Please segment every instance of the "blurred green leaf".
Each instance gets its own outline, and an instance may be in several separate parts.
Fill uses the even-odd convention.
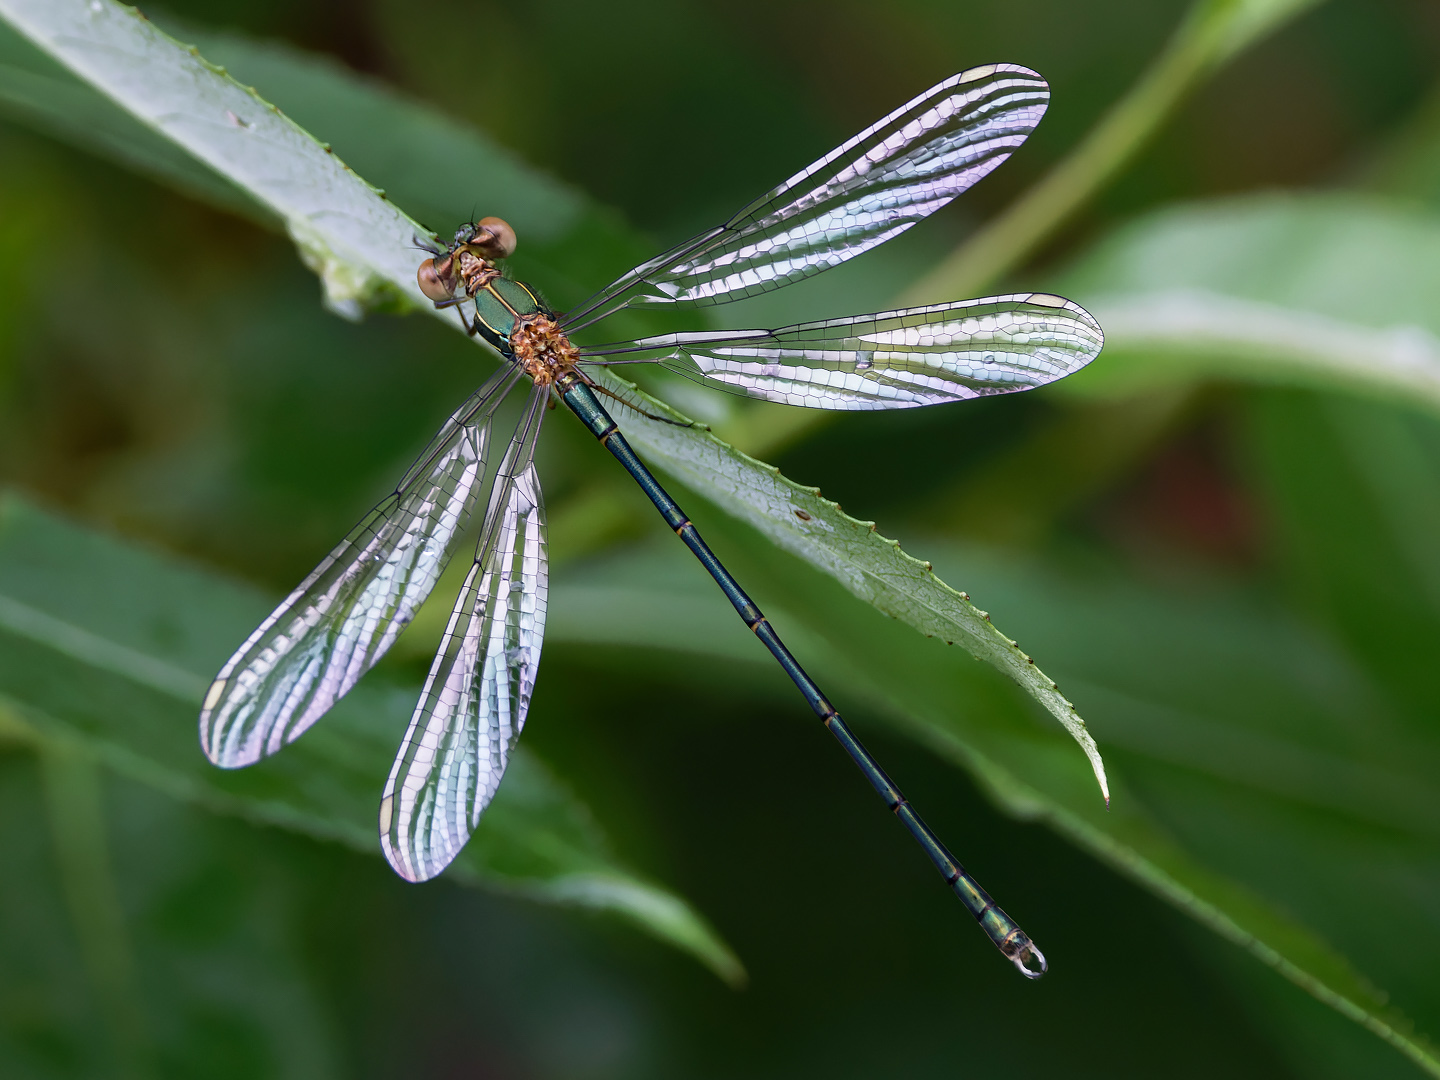
[[[271,836],[187,808],[150,790],[112,777],[97,791],[93,771],[88,779],[72,773],[56,786],[53,766],[11,749],[0,755],[0,857],[12,871],[0,892],[0,988],[5,1022],[0,1028],[0,1073],[16,1080],[107,1080],[119,1076],[277,1077],[286,1080],[327,1080],[341,1075],[335,1025],[302,962],[304,879],[276,872],[275,861],[243,857],[277,847]],[[134,976],[116,985],[94,969],[90,926],[75,920],[77,901],[108,923],[100,949],[113,955],[116,943],[135,958]],[[95,855],[108,848],[118,882],[103,881],[104,898],[75,894],[71,886],[94,888]],[[53,845],[38,823],[47,802],[67,821],[52,820]],[[107,1045],[105,1020],[114,1018],[133,1026]],[[115,1042],[141,1044],[145,1056],[116,1054]],[[48,742],[46,752],[85,754],[84,748]],[[74,781],[92,788],[77,801]],[[104,819],[74,826],[99,811]]]
[[[1431,661],[1440,642],[1440,503],[1440,423],[1392,407],[1326,396],[1277,393],[1253,398],[1244,413],[1258,488],[1266,494],[1276,536],[1278,561],[1300,605],[1319,618],[1376,677],[1418,730],[1434,732],[1440,693],[1432,677]]]
[[[281,826],[378,855],[375,821],[377,798],[415,699],[415,688],[367,684],[350,693],[321,727],[277,757],[247,770],[228,772],[211,767],[198,750],[195,720],[208,675],[273,605],[272,599],[69,525],[9,497],[0,503],[0,702],[11,731],[38,740],[76,739],[118,772],[212,811]],[[744,977],[738,961],[702,918],[679,898],[634,876],[615,862],[593,817],[534,756],[521,752],[513,761],[503,788],[452,871],[461,880],[541,900],[609,910],[694,956],[732,983]]]
[[[135,114],[241,186],[283,218],[307,263],[324,279],[328,303],[350,316],[375,307],[424,311],[458,328],[458,322],[426,301],[416,285],[414,239],[425,231],[287,117],[192,50],[188,51],[135,15],[104,0],[96,5],[4,0],[0,9],[21,30]],[[927,634],[958,642],[1012,676],[1053,714],[1085,751],[1103,794],[1108,795],[1101,758],[1079,715],[1041,670],[960,593],[936,579],[928,566],[903,554],[895,543],[873,534],[873,525],[843,516],[837,507],[699,429],[661,424],[636,415],[627,428],[637,446],[668,472],[685,478],[780,543],[845,582],[852,591]],[[632,392],[622,380],[607,375],[599,381]],[[808,523],[796,514],[798,499],[812,516]],[[501,167],[519,178],[519,167],[508,161]]]
[[[1332,388],[1440,413],[1440,315],[1432,298],[1440,294],[1440,216],[1377,199],[1345,195],[1272,195],[1166,209],[1143,218],[1102,243],[1062,277],[1061,287],[1082,300],[1107,329],[1106,359],[1056,387],[1058,391],[1109,397],[1211,376],[1246,382]]]
[[[1439,1076],[1440,1058],[1382,992],[1354,969],[1346,956],[1394,995],[1393,1003],[1434,1023],[1440,1003],[1428,974],[1440,954],[1426,899],[1440,884],[1434,850],[1440,831],[1440,801],[1432,782],[1440,757],[1434,737],[1401,733],[1381,694],[1335,646],[1269,605],[1221,590],[1163,593],[1103,577],[1082,578],[970,548],[950,554],[1063,662],[1066,683],[1102,705],[1102,734],[1120,764],[1114,771],[1117,798],[1108,813],[1097,810],[1063,743],[1008,686],[974,665],[955,664],[932,649],[916,650],[896,623],[878,618],[809,569],[780,562],[751,536],[729,527],[718,530],[727,562],[742,567],[774,623],[824,678],[871,702],[943,755],[969,769],[1008,812],[1052,827]],[[669,567],[681,555],[656,548],[556,582],[551,641],[648,647],[734,660],[743,654],[724,632],[723,601]],[[998,897],[1044,948],[1044,929],[1025,922],[1023,898]],[[1144,950],[1144,942],[1124,941],[1114,947]]]
[[[47,808],[63,891],[121,1076],[141,1077],[150,1072],[150,1032],[139,997],[131,946],[112,871],[106,836],[100,773],[97,763],[83,746],[71,745],[65,740],[52,740],[39,746]]]
[[[984,467],[948,485],[938,484],[926,498],[927,511],[919,516],[927,526],[987,543],[1033,548],[1063,519],[1101,494],[1191,413],[1196,395],[1182,383],[1119,398],[1075,401],[1022,440],[988,460]]]

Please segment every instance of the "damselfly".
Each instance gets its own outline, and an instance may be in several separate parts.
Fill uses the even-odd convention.
[[[817,161],[721,225],[628,272],[575,311],[561,315],[496,265],[515,250],[515,233],[495,217],[464,226],[418,270],[420,289],[439,307],[455,307],[468,332],[490,343],[504,359],[501,368],[453,415],[400,483],[258,628],[223,668],[206,695],[200,719],[201,744],[215,765],[247,766],[301,736],[387,651],[434,587],[477,499],[489,490],[477,551],[382,796],[379,818],[380,843],[393,869],[412,882],[433,878],[455,858],[495,794],[526,718],[540,656],[547,603],[546,529],[533,452],[548,402],[561,400],[626,469],[721,589],[1001,951],[1032,979],[1047,969],[1043,955],[940,843],[858,740],[675,503],[632,450],[597,395],[587,368],[654,361],[718,387],[796,406],[849,410],[905,408],[1023,390],[1059,379],[1088,363],[1102,348],[1102,330],[1078,305],[1049,294],[1010,295],[762,330],[677,333],[596,347],[575,346],[570,336],[625,308],[716,304],[761,293],[818,273],[898,235],[992,171],[1023,141],[1045,113],[1049,88],[1038,75],[1022,67],[990,64],[945,80]],[[528,401],[492,479],[486,468],[493,416],[507,393],[527,384]]]

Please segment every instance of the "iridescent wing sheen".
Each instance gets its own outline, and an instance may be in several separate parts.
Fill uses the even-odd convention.
[[[496,476],[475,561],[461,592],[414,715],[399,750],[381,801],[379,827],[382,848],[395,871],[410,881],[424,881],[440,873],[462,849],[498,788],[526,718],[542,646],[548,585],[543,504],[532,457],[548,391],[538,386]]]
[[[1100,326],[1082,307],[1056,296],[1037,293],[997,297],[803,324],[774,330],[680,333],[638,340],[624,351],[664,350],[652,359],[676,371],[758,398],[806,407],[839,410],[876,410],[922,406],[1029,389],[1067,376],[1095,359],[1104,343]]]
[[[207,692],[199,722],[202,747],[212,762],[225,768],[250,765],[293,741],[333,706],[387,650],[431,591],[448,561],[452,541],[464,528],[484,477],[491,416],[519,375],[514,369],[501,369],[450,418],[390,497],[373,509],[276,610],[256,630],[224,666]]]
[[[627,273],[562,321],[568,331],[587,325],[622,307],[690,302],[716,304],[778,288],[838,264],[899,234],[946,204],[1002,163],[1039,123],[1049,100],[1048,86],[1037,73],[1016,65],[996,64],[968,70],[942,82],[867,129],[747,207],[728,222]]]

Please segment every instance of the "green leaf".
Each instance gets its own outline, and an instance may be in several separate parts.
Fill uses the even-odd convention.
[[[0,502],[0,713],[11,739],[79,741],[113,769],[185,801],[227,815],[280,826],[377,855],[376,814],[378,795],[415,700],[415,687],[385,686],[373,678],[350,694],[317,729],[278,756],[244,771],[215,770],[197,750],[196,716],[210,673],[273,605],[273,599],[59,521],[11,496]],[[451,871],[460,880],[536,899],[608,910],[695,956],[732,984],[744,978],[738,961],[700,916],[681,899],[620,867],[588,810],[532,755],[520,751],[512,761],[504,786]]]
[[[423,311],[458,327],[450,313],[437,312],[417,289],[414,241],[426,231],[279,110],[199,55],[170,39],[137,14],[107,1],[0,0],[0,12],[35,42],[145,122],[191,152],[282,218],[306,261],[321,276],[331,308],[353,317],[372,309]],[[928,567],[872,532],[872,525],[844,516],[837,507],[697,428],[682,429],[637,418],[627,426],[639,448],[670,474],[687,479],[718,503],[764,530],[769,537],[844,582],[852,591],[928,635],[956,642],[1017,680],[1065,727],[1086,753],[1103,794],[1109,799],[1102,761],[1078,714],[1041,670],[960,593],[936,579]],[[629,393],[628,384],[611,377],[600,381]],[[794,514],[798,508],[812,515],[808,524]],[[516,176],[514,161],[501,166]]]
[[[286,856],[314,871],[317,860],[313,846],[276,844],[275,838],[184,806],[137,784],[97,772],[84,746],[50,741],[40,755],[0,752],[0,857],[14,878],[0,894],[0,995],[7,1003],[5,1024],[0,1029],[0,1072],[7,1077],[133,1077],[214,1075],[219,1061],[225,1075],[320,1080],[345,1075],[331,1006],[319,993],[296,942],[306,940],[306,878],[284,873]]]
[[[136,994],[135,963],[110,863],[105,827],[100,770],[86,749],[61,740],[53,740],[41,746],[39,757],[54,848],[65,898],[114,1055],[124,1075],[141,1075],[149,1069],[149,1026]]]
[[[1440,216],[1373,198],[1339,195],[1271,195],[1165,209],[1142,219],[1105,241],[1063,276],[1060,287],[1079,297],[1107,329],[1106,359],[1060,385],[1065,392],[1114,397],[1205,377],[1340,390],[1440,413],[1440,316],[1432,300],[1440,291]]]
[[[980,667],[948,663],[799,563],[782,564],[752,537],[732,528],[720,532],[727,561],[744,569],[773,622],[824,679],[872,705],[980,779],[997,803],[1016,816],[1045,823],[1388,1043],[1433,1075],[1440,1075],[1440,1058],[1370,980],[1378,978],[1398,1003],[1435,1022],[1440,1004],[1427,973],[1437,949],[1426,898],[1436,886],[1433,849],[1440,832],[1440,802],[1432,781],[1440,756],[1433,738],[1397,734],[1383,696],[1334,645],[1270,606],[1220,590],[1163,593],[1100,577],[1086,579],[974,549],[951,552],[1064,663],[1065,680],[1104,705],[1102,734],[1110,746],[1118,798],[1108,813],[1097,809],[1059,733],[1040,725],[1014,690]],[[744,658],[723,635],[724,602],[669,567],[680,556],[666,547],[629,556],[555,583],[551,640],[665,649],[732,661]],[[1044,928],[1026,922],[1023,899],[996,897],[1044,947]],[[1414,883],[1409,889],[1384,888],[1375,874]],[[1381,941],[1372,933],[1376,917],[1388,928]],[[1123,941],[1114,947],[1144,950],[1144,941]]]
[[[1403,409],[1323,395],[1273,393],[1252,398],[1244,412],[1251,460],[1272,516],[1279,559],[1299,604],[1348,645],[1352,654],[1369,668],[1418,731],[1433,731],[1440,693],[1431,675],[1431,661],[1440,642],[1440,556],[1434,540],[1440,529],[1440,423]]]
[[[121,107],[96,91],[0,22],[0,108],[13,117],[71,145],[112,158],[123,165],[175,187],[186,194],[272,227],[280,225],[276,218],[245,192],[159,133],[139,123]]]

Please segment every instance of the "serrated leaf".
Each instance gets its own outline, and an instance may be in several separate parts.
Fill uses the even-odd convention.
[[[714,437],[697,438],[686,429],[623,407],[615,410],[629,440],[649,458],[663,462],[668,473],[750,525],[778,545],[836,579],[855,596],[928,636],[961,646],[1015,680],[1056,719],[1083,749],[1108,804],[1109,792],[1103,760],[1079,713],[1025,652],[991,623],[990,617],[936,575],[930,563],[916,559],[876,531],[875,523],[852,518],[814,488],[800,485],[782,475],[775,467],[759,462]],[[646,408],[683,422],[683,416],[647,397]],[[631,386],[611,374],[607,381],[626,397],[635,395]]]

